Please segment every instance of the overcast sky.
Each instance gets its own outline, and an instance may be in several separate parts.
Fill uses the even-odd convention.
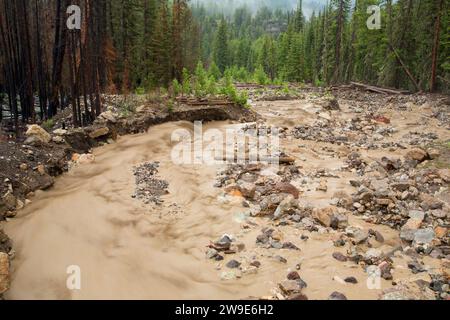
[[[194,4],[198,2],[206,4],[216,4],[220,9],[224,9],[227,11],[231,9],[232,10],[245,4],[250,8],[256,11],[260,7],[265,5],[272,8],[277,8],[292,9],[297,8],[298,0],[190,0]],[[327,0],[303,0],[303,8],[305,16],[309,17],[312,13],[314,9],[317,11],[327,4]]]

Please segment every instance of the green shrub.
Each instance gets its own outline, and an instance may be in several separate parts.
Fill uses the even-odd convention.
[[[233,82],[233,79],[231,74],[231,70],[227,70],[225,73],[224,84],[220,91],[220,93],[227,96],[229,100],[241,106],[246,107],[247,107],[248,103],[248,96],[246,92],[243,92],[239,93],[236,88]]]
[[[176,97],[182,92],[182,87],[178,81],[177,79],[174,79],[172,83],[173,96]]]
[[[250,76],[248,71],[243,67],[242,67],[237,70],[235,75],[235,79],[241,82],[249,82]]]
[[[290,90],[289,85],[288,83],[284,83],[283,86],[282,92],[287,95],[289,95],[290,94]]]
[[[315,79],[315,83],[314,83],[316,87],[322,87],[324,86],[324,82],[319,79]]]
[[[42,128],[46,130],[47,131],[52,131],[50,130],[54,127],[55,123],[53,119],[50,119],[46,120],[46,121],[42,123]]]
[[[220,69],[218,67],[214,61],[213,61],[209,67],[208,72],[209,78],[213,77],[215,81],[218,81],[222,76]]]
[[[136,87],[135,94],[140,95],[144,95],[146,91],[144,87],[138,87],[137,89]]]
[[[169,113],[173,113],[174,109],[174,103],[173,99],[169,99],[167,103],[167,108]]]
[[[207,73],[206,72],[201,61],[197,65],[195,72],[195,76],[194,93],[197,97],[202,97],[207,94],[206,93],[206,87],[208,79]]]
[[[182,89],[182,93],[185,95],[189,95],[192,93],[191,86],[191,78],[189,74],[189,71],[185,68],[183,68],[183,74]]]
[[[261,85],[265,85],[270,83],[270,81],[264,70],[262,66],[261,65],[255,70],[254,77],[254,81]]]
[[[213,75],[212,75],[207,79],[205,89],[207,94],[214,95],[216,95],[218,90],[217,89],[217,80],[215,79]]]

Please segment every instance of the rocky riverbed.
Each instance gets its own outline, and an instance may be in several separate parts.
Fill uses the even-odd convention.
[[[256,124],[259,129],[272,125],[278,126],[283,135],[284,150],[297,161],[293,164],[287,164],[273,172],[268,167],[251,165],[231,166],[219,172],[216,186],[222,189],[227,197],[241,199],[245,212],[242,216],[242,231],[235,235],[226,234],[213,241],[206,253],[219,270],[223,270],[221,277],[226,280],[240,278],[256,273],[274,260],[286,265],[286,277],[273,287],[268,299],[308,299],[308,292],[315,298],[314,286],[320,285],[330,287],[328,299],[341,300],[357,297],[354,286],[366,291],[369,282],[379,279],[381,284],[375,290],[379,299],[449,299],[449,204],[450,144],[448,99],[444,97],[406,96],[392,96],[386,97],[359,92],[336,91],[334,97],[331,92],[304,92],[302,100],[268,99],[255,103],[254,108],[266,119]],[[345,269],[328,274],[328,281],[318,282],[309,268],[311,261],[325,255],[337,264],[345,264]],[[317,241],[330,244],[327,254],[320,250],[311,255],[310,248],[318,247]],[[244,243],[250,233],[254,238],[249,245]],[[389,231],[382,230],[378,225],[389,225]],[[355,271],[355,266],[363,271],[364,276]]]
[[[4,150],[16,150],[5,158],[12,168],[2,189],[11,207],[3,206],[7,233],[14,241],[3,235],[0,247],[0,280],[9,291],[6,298],[55,298],[60,299],[125,298],[229,299],[242,298],[305,300],[310,299],[449,299],[449,167],[450,161],[449,106],[447,97],[432,95],[388,96],[344,89],[289,88],[289,93],[260,89],[249,89],[253,111],[210,107],[194,108],[182,107],[174,112],[161,107],[138,106],[131,114],[121,114],[117,102],[88,129],[63,131],[60,120],[48,136],[37,128],[24,143]],[[192,130],[192,125],[182,120],[227,120],[235,121],[210,123],[204,128],[223,130],[236,127],[240,130],[280,128],[283,162],[277,170],[262,164],[219,165],[215,166],[175,165],[170,159],[172,132],[178,129]],[[79,264],[88,278],[81,292],[69,292],[65,286],[66,266]],[[36,187],[19,187],[26,177],[47,181]],[[50,191],[39,192],[55,184],[53,177],[69,169]],[[178,120],[182,121],[159,125],[142,134],[149,125]],[[140,133],[134,136],[119,136],[127,133]],[[48,248],[44,254],[38,248]],[[9,284],[11,271],[14,280]]]

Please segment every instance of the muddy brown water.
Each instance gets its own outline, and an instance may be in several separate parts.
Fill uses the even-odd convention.
[[[287,226],[278,228],[284,240],[294,242],[302,251],[270,250],[257,247],[254,241],[262,228],[271,222],[263,218],[252,219],[258,226],[246,231],[242,227],[241,215],[246,212],[239,199],[222,200],[222,190],[213,187],[218,167],[189,165],[175,166],[169,157],[172,149],[171,134],[175,129],[192,127],[187,122],[165,124],[153,127],[145,134],[121,137],[116,144],[108,145],[95,150],[96,161],[92,164],[77,167],[58,179],[52,190],[38,193],[32,203],[4,228],[14,241],[17,254],[12,264],[12,287],[5,297],[9,299],[230,299],[269,296],[280,281],[301,262],[302,267],[299,273],[309,286],[304,292],[310,299],[326,299],[334,291],[341,291],[350,299],[377,299],[381,290],[369,290],[366,284],[367,276],[362,268],[352,263],[342,263],[332,259],[332,252],[343,251],[334,247],[332,242],[339,237],[337,233],[310,233]],[[148,161],[161,161],[159,176],[170,183],[170,194],[164,197],[165,202],[161,207],[146,205],[131,197],[135,187],[133,166]],[[260,110],[273,124],[293,126],[299,121],[306,122],[317,116],[313,104],[295,102],[260,104]],[[343,161],[320,154],[317,143],[301,142],[307,146],[299,149],[299,141],[289,139],[283,142],[288,151],[298,158],[305,169],[324,168],[337,171]],[[228,258],[220,265],[205,258],[206,245],[224,234],[231,234],[246,245],[246,251]],[[329,192],[305,191],[304,197],[315,206],[326,206],[336,191],[353,192],[347,181],[352,176],[341,173],[341,179],[329,179]],[[245,262],[257,258],[262,264],[257,274],[244,275],[241,279],[222,281],[220,275],[227,268],[223,266],[228,260],[235,259]],[[350,217],[351,225],[379,230],[387,240],[381,247],[387,251],[399,244],[398,232],[387,227],[369,225],[358,218]],[[81,268],[81,290],[71,291],[66,288],[67,266],[76,265]],[[398,260],[395,278],[410,277],[406,267],[406,261]],[[358,280],[358,285],[342,284],[332,279],[336,276],[343,278],[354,275]],[[226,122],[215,122],[207,125],[205,129],[212,128],[224,129],[232,124]],[[278,254],[289,261],[284,264],[273,259]],[[306,242],[300,240],[301,235],[308,235],[311,239]],[[383,280],[382,289],[390,287],[391,283]]]

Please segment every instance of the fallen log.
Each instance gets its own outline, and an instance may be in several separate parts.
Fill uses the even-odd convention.
[[[394,94],[399,95],[403,94],[407,94],[410,92],[403,90],[398,90],[386,88],[379,87],[356,82],[351,82],[351,84],[352,86],[364,89],[364,90],[373,92],[387,95],[390,94]]]

